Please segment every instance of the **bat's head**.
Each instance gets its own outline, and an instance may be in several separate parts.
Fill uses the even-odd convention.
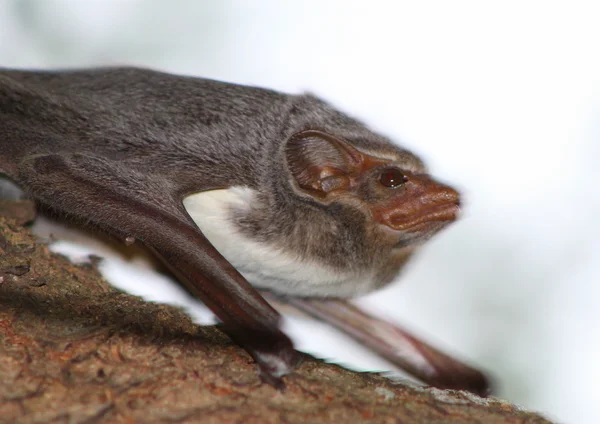
[[[435,180],[427,174],[423,164],[415,155],[405,150],[389,148],[384,151],[366,151],[341,138],[319,131],[309,130],[295,134],[288,142],[285,149],[288,168],[292,177],[291,185],[300,196],[308,196],[321,205],[345,206],[362,212],[369,229],[378,240],[378,246],[384,245],[393,256],[395,250],[418,245],[457,219],[460,209],[460,196],[456,190]]]

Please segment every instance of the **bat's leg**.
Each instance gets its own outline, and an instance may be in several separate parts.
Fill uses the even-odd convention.
[[[428,344],[420,340],[405,330],[388,322],[370,315],[349,301],[337,299],[333,300],[313,299],[290,297],[276,297],[276,299],[294,307],[301,311],[327,323],[341,330],[409,374],[428,384],[439,388],[467,390],[484,397],[490,394],[490,385],[483,373],[447,355]]]
[[[264,299],[219,253],[202,234],[185,211],[168,180],[130,169],[116,161],[76,154],[68,155],[51,154],[28,157],[19,166],[19,180],[27,191],[39,201],[58,211],[92,224],[128,242],[135,238],[155,252],[184,284],[213,311],[222,322],[226,331],[253,356],[260,366],[262,378],[269,383],[283,388],[281,377],[291,372],[298,362],[299,354],[294,350],[290,340],[279,328],[280,316]]]

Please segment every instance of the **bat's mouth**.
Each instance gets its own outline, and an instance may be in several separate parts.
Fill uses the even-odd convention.
[[[408,218],[406,214],[400,214],[389,217],[390,227],[395,230],[406,232],[415,232],[428,231],[440,228],[456,220],[460,212],[460,206],[458,202],[454,202],[434,206],[427,208],[423,208],[418,214],[412,213]]]

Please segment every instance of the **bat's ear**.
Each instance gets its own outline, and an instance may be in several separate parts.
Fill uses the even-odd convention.
[[[299,188],[314,196],[323,197],[333,190],[343,190],[348,189],[350,182],[350,175],[359,169],[364,160],[364,155],[346,142],[332,135],[316,130],[307,130],[295,134],[287,142],[285,149],[286,161],[289,169]]]

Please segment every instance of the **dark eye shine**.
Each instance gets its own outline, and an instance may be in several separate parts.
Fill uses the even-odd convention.
[[[385,168],[381,173],[379,178],[379,182],[386,187],[391,188],[396,188],[400,186],[408,180],[408,179],[401,171],[396,168]]]

